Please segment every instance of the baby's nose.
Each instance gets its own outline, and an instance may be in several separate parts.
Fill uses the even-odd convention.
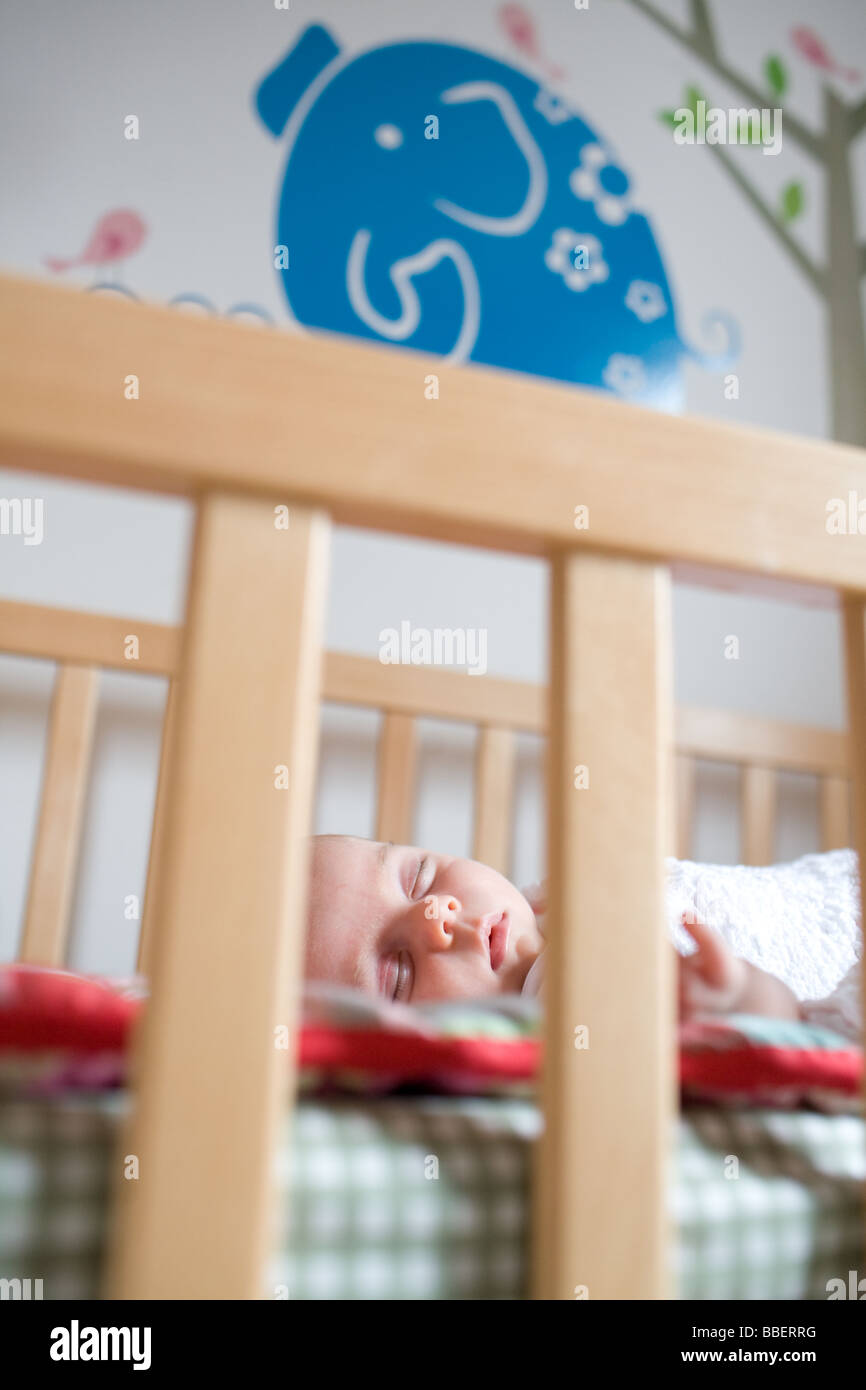
[[[425,924],[429,943],[432,949],[444,950],[450,946],[453,940],[453,928],[462,911],[462,905],[455,897],[448,895],[438,895],[430,894],[423,900]]]

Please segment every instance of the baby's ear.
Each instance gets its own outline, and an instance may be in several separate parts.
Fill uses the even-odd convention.
[[[688,913],[683,913],[683,925],[697,945],[697,951],[686,958],[691,969],[697,972],[705,983],[710,986],[719,986],[724,983],[726,965],[729,953],[725,942],[716,932],[706,925],[690,919]]]

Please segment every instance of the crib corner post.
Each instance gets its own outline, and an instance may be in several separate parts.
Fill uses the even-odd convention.
[[[664,860],[672,842],[673,725],[669,574],[665,568],[645,562],[573,551],[552,559],[548,854],[550,913],[542,1099],[545,1123],[534,1172],[533,1297],[544,1299],[654,1299],[668,1297],[667,1180],[675,1106],[673,952],[663,923]]]

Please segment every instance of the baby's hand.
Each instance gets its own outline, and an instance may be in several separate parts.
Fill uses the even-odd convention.
[[[749,970],[747,963],[735,955],[719,935],[706,925],[687,920],[684,914],[683,923],[698,948],[692,955],[679,957],[679,1015],[682,1020],[702,1012],[719,1013],[736,1012],[740,1009],[747,990]]]

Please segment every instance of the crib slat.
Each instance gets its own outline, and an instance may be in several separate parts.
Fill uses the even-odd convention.
[[[592,1299],[667,1298],[666,1202],[668,1149],[675,1103],[673,958],[663,921],[663,859],[673,841],[670,586],[666,569],[629,560],[573,553],[553,559],[551,646],[551,735],[548,755],[550,912],[542,1095],[546,1120],[533,1182],[533,1296],[571,1300],[582,1287]],[[589,786],[575,788],[575,767],[588,770]]]
[[[820,779],[819,786],[819,805],[821,849],[825,851],[848,847],[851,843],[850,802],[850,790],[848,780],[842,777],[828,776]]]
[[[683,860],[691,858],[692,850],[695,804],[696,762],[694,758],[684,754],[678,754],[675,760],[676,791],[675,798],[676,832],[676,856]]]
[[[512,730],[482,726],[478,731],[474,789],[475,799],[473,845],[473,857],[507,875],[510,867],[513,793],[516,743]]]
[[[32,862],[24,931],[19,955],[23,963],[56,966],[65,965],[68,934],[90,764],[98,692],[99,672],[91,667],[64,665],[57,669],[46,751],[38,829]]]
[[[307,841],[315,770],[328,522],[322,514],[293,506],[288,531],[276,530],[268,501],[216,494],[200,504],[169,772],[163,871],[156,883],[152,940],[152,992],[133,1059],[138,1082],[136,1115],[117,1155],[115,1224],[109,1296],[131,1299],[246,1299],[263,1297],[262,1277],[274,1232],[273,1153],[287,1092],[293,1089],[298,988],[302,965],[307,877]],[[122,1155],[138,1156],[140,1181],[123,1179]]]
[[[151,942],[155,913],[156,885],[162,874],[165,855],[165,839],[169,777],[168,770],[171,758],[171,746],[176,720],[177,698],[177,686],[175,681],[170,681],[168,689],[163,721],[159,769],[153,819],[143,912],[137,956],[137,972],[146,976],[150,974],[151,960]]]
[[[392,841],[398,844],[411,843],[414,806],[416,751],[416,725],[413,717],[398,713],[388,712],[383,717],[379,745],[378,796],[376,838],[381,841]]]
[[[775,855],[775,834],[777,778],[774,770],[752,765],[744,765],[741,769],[741,861],[747,865],[767,865],[773,862]]]

